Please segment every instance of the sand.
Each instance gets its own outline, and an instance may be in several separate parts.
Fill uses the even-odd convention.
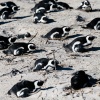
[[[67,95],[68,90],[64,91],[64,87],[66,87],[70,86],[70,81],[73,73],[79,70],[86,70],[86,73],[97,79],[100,78],[100,67],[99,69],[100,63],[100,31],[85,29],[87,30],[83,29],[78,25],[83,25],[87,23],[92,20],[92,19],[100,16],[100,12],[85,12],[77,10],[76,9],[80,4],[81,0],[59,0],[67,3],[75,9],[72,10],[66,10],[58,12],[52,13],[48,13],[47,16],[48,16],[56,21],[56,22],[48,24],[41,24],[43,23],[35,24],[33,22],[33,17],[31,12],[30,14],[30,9],[34,7],[35,3],[34,4],[34,0],[11,0],[21,7],[21,10],[15,15],[13,19],[8,19],[4,21],[0,20],[0,30],[1,30],[0,34],[3,35],[7,35],[2,33],[3,30],[6,30],[7,34],[11,35],[24,34],[28,32],[32,34],[33,36],[37,34],[35,38],[31,41],[37,45],[38,49],[43,49],[46,51],[41,51],[41,50],[35,53],[21,56],[5,56],[0,50],[0,76],[7,73],[10,73],[13,68],[24,72],[22,74],[18,74],[14,76],[11,76],[11,74],[3,75],[5,76],[0,77],[0,100],[52,100],[82,100],[90,100],[88,99],[95,100],[100,100],[100,86],[96,85],[95,87],[87,88],[78,91],[73,94],[71,94]],[[39,80],[37,79],[43,80],[47,79],[46,83],[44,85],[42,90],[37,93],[30,96],[26,98],[17,98],[17,97],[12,95],[12,96],[7,95],[7,91],[15,84],[21,80],[25,80],[23,79],[32,81],[35,80]],[[62,48],[63,43],[69,43],[75,38],[78,36],[84,36],[90,34],[98,37],[94,40],[92,45],[93,49],[93,50],[90,51],[85,53],[66,53],[63,47]],[[54,71],[51,73],[47,74],[43,71],[37,72],[33,72],[29,71],[30,68],[35,66],[34,65],[35,60],[40,58],[45,57],[53,58],[52,50],[55,50],[55,57],[63,66],[64,67],[60,70]],[[67,26],[69,26],[73,25],[73,28],[68,35],[72,37],[62,41],[54,40],[50,40],[48,46],[46,43],[46,39],[41,38],[41,35],[44,35],[53,28],[56,27]],[[93,9],[100,9],[100,0],[90,0]],[[79,15],[85,18],[85,22],[77,22],[76,20],[76,16]],[[22,39],[16,41],[27,42],[31,39],[31,38],[24,40]],[[0,2],[3,2],[8,0],[0,0]],[[40,1],[41,0],[36,0],[36,2]],[[74,56],[77,55],[79,56]]]

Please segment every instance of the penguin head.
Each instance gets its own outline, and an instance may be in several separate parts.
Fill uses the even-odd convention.
[[[61,35],[65,35],[64,36],[69,34],[69,32],[72,28],[65,26],[62,27],[63,31],[63,34]]]
[[[38,80],[34,81],[35,90],[36,89],[41,88],[41,87],[44,83],[44,81]]]
[[[56,60],[50,59],[48,62],[47,66],[54,68],[58,66],[59,62]]]
[[[79,71],[78,71],[74,73],[73,74],[73,75],[78,76],[82,76],[86,75],[85,72],[86,71],[81,70]]]
[[[16,12],[21,9],[20,8],[19,6],[13,6],[12,8],[13,12]]]
[[[9,43],[11,44],[15,42],[17,38],[15,37],[9,37],[8,40]]]
[[[80,6],[80,7],[77,8],[80,9],[87,11],[91,11],[92,10],[90,2],[87,0],[86,0],[82,2]]]
[[[28,51],[32,51],[36,49],[36,45],[32,43],[28,43]]]
[[[28,31],[25,35],[25,37],[31,37],[31,35]]]
[[[96,38],[98,38],[96,36],[88,35],[87,34],[86,39],[87,41],[91,41],[91,42]]]

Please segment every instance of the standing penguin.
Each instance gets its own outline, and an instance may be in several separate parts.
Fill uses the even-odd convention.
[[[35,67],[34,66],[33,71],[45,70],[49,70],[53,69],[53,71],[56,67],[57,69],[57,67],[59,63],[59,62],[53,59],[43,58],[39,58],[41,59],[36,60],[34,65]]]
[[[16,95],[18,97],[26,97],[30,96],[32,92],[36,92],[37,90],[41,89],[41,88],[44,83],[44,81],[40,81],[38,80],[32,81],[24,80],[22,81],[17,83],[8,91],[8,95],[11,95],[12,93]]]
[[[8,37],[0,36],[0,50],[5,49],[9,48],[7,47],[9,46],[15,42],[16,41],[16,37]]]
[[[82,28],[89,29],[87,28],[91,29],[100,30],[100,18],[98,17],[99,18],[95,18],[91,21],[85,26],[82,26]]]
[[[60,39],[64,39],[68,36],[70,29],[71,31],[71,28],[66,26],[62,26],[64,27],[58,27],[54,28],[44,36],[41,36],[44,38],[53,39],[57,40],[58,39],[62,40]]]
[[[90,86],[90,82],[89,84],[90,80],[91,77],[84,72],[85,71],[79,70],[81,71],[77,71],[77,72],[72,75],[74,75],[71,79],[71,87],[76,90],[86,87]]]
[[[18,12],[16,11],[21,10],[16,6],[15,6],[8,8],[4,8],[0,10],[0,18],[3,19],[13,18],[13,16]]]
[[[81,5],[76,9],[81,10],[89,12],[93,10],[92,9],[90,2],[87,0],[86,0],[82,2]]]
[[[75,39],[70,43],[67,45],[64,44],[63,46],[65,49],[65,51],[80,52],[84,52],[85,50],[86,52],[85,47],[91,45],[93,40],[97,37],[94,36],[88,35],[87,36],[79,37]]]
[[[9,47],[8,49],[3,51],[3,53],[8,55],[9,54],[13,54],[15,56],[22,55],[22,54],[34,51],[36,48],[35,44],[31,43],[18,42],[16,43],[15,43],[10,46]]]

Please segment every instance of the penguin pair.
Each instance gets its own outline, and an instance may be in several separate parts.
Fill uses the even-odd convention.
[[[82,70],[76,72],[72,75],[74,75],[71,79],[71,87],[75,90],[82,89],[80,88],[88,87],[92,86],[91,80],[93,80],[93,78],[89,75],[88,75]],[[96,79],[95,80],[96,82]]]
[[[97,37],[94,36],[88,35],[87,36],[79,37],[75,39],[70,43],[67,45],[64,44],[63,47],[64,47],[66,52],[85,52],[86,50],[85,46],[86,47],[87,47],[91,45],[93,40]]]
[[[33,93],[37,91],[38,90],[40,90],[44,83],[44,81],[38,80],[32,81],[24,80],[22,81],[17,83],[8,91],[8,95],[11,95],[12,93],[16,95],[18,97],[27,97],[31,95],[31,93]]]
[[[35,50],[36,48],[35,44],[31,43],[17,42],[15,43],[11,45],[10,45],[8,49],[3,51],[3,53],[7,55],[12,54],[15,56],[22,55],[22,54],[31,52]]]
[[[64,39],[68,36],[70,31],[72,28],[65,26],[61,27],[58,27],[54,28],[44,36],[41,36],[41,37],[54,40],[60,40]]]
[[[37,71],[44,70],[48,71],[53,70],[56,68],[57,68],[57,67],[59,63],[57,60],[46,58],[41,58],[37,60],[36,59],[34,66],[33,71]]]
[[[44,13],[35,13],[33,17],[33,23],[38,24],[36,23],[41,23],[45,24],[55,22],[53,19],[49,19]]]
[[[7,47],[9,46],[15,42],[16,41],[16,37],[8,37],[0,36],[0,50],[5,49],[9,48]]]
[[[100,30],[100,17],[96,17],[98,18],[95,18],[86,25],[85,26],[81,26],[83,27],[81,28],[90,29]]]
[[[84,0],[86,1],[83,1],[79,7],[76,9],[81,10],[88,12],[92,11],[92,8],[90,2],[88,0]]]
[[[19,9],[20,11],[19,7],[20,6],[18,6],[14,3],[10,1],[8,2],[6,2],[0,3],[1,6],[6,6],[0,10],[0,18],[2,19],[6,19],[13,18],[13,17],[17,12]]]

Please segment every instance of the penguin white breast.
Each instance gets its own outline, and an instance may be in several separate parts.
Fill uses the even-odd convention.
[[[39,22],[46,23],[47,21],[42,18],[46,18],[46,16],[42,16],[40,20],[39,21]]]
[[[16,95],[18,96],[16,97],[20,97],[24,95],[24,90],[28,88],[24,88],[22,89],[19,91],[18,91]]]
[[[59,32],[55,32],[53,33],[52,33],[50,37],[51,39],[55,39],[54,35],[58,34],[59,36]]]
[[[100,30],[100,21],[98,21],[96,25],[94,27],[95,30]]]

